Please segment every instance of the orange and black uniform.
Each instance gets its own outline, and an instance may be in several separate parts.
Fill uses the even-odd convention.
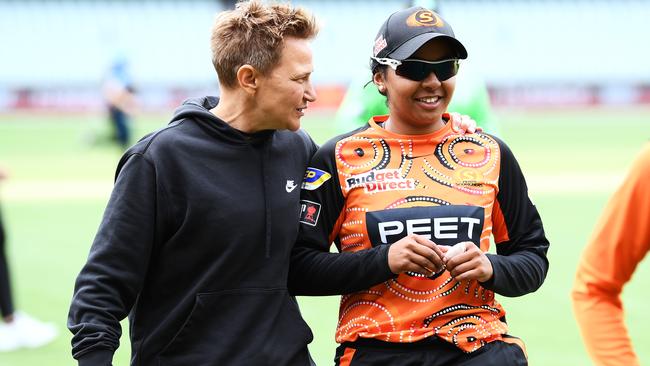
[[[624,182],[609,201],[580,260],[572,295],[574,311],[588,351],[595,364],[599,366],[633,366],[641,364],[633,349],[631,341],[624,323],[623,306],[620,296],[624,285],[629,281],[638,264],[650,250],[650,172],[650,143],[635,161]]]
[[[423,341],[443,341],[464,356],[493,341],[502,340],[507,332],[504,309],[495,299],[495,293],[507,296],[518,296],[534,291],[542,284],[548,269],[547,253],[548,244],[537,210],[528,198],[525,180],[511,152],[503,142],[486,134],[461,135],[454,132],[449,123],[435,133],[424,135],[397,135],[382,128],[383,117],[373,117],[365,127],[329,141],[314,156],[303,183],[300,237],[293,253],[290,287],[297,294],[321,295],[343,293],[336,335],[337,342],[351,345],[368,339],[389,344],[417,344]],[[468,240],[487,252],[492,234],[498,255],[487,254],[494,270],[494,277],[487,282],[468,281],[458,282],[446,271],[428,278],[413,274],[390,275],[370,284],[379,276],[366,268],[357,268],[355,277],[350,265],[358,265],[359,259],[344,254],[338,263],[330,258],[336,254],[326,253],[333,241],[340,252],[367,256],[370,267],[388,267],[385,247],[410,234],[425,235],[438,245],[451,245]]]

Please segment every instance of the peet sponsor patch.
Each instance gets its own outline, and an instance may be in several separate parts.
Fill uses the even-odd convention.
[[[310,190],[314,190],[320,187],[324,183],[331,178],[330,174],[322,170],[311,167],[308,167],[305,174],[302,185],[302,189]]]
[[[300,213],[300,222],[312,226],[316,226],[320,213],[321,209],[321,205],[318,203],[306,200],[301,200]]]
[[[480,238],[484,224],[484,208],[477,206],[450,205],[444,206],[416,207],[375,211],[367,212],[366,217],[367,230],[373,246],[393,243],[408,235],[415,234],[421,235],[440,245],[447,245],[451,246],[462,241],[471,241],[480,247]]]

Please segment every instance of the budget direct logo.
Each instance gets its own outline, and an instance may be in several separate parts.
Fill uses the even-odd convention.
[[[354,188],[363,187],[366,193],[371,193],[396,190],[415,190],[415,183],[413,179],[407,178],[403,178],[399,169],[383,169],[381,170],[373,170],[369,172],[352,176],[346,179],[346,189],[350,190]]]

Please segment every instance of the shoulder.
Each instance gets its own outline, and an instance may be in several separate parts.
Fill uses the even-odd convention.
[[[365,131],[367,131],[370,127],[367,123],[366,125],[345,133],[337,135],[326,142],[322,145],[321,149],[324,149],[332,151],[336,149],[337,145],[338,145],[348,139],[357,137],[361,138]]]
[[[636,181],[640,185],[646,186],[648,181],[650,181],[650,143],[647,143],[644,147],[636,157],[630,169],[630,172],[627,180],[631,180]]]
[[[144,136],[135,144],[127,150],[125,154],[140,154],[149,156],[156,153],[161,150],[165,150],[171,147],[176,142],[184,136],[183,130],[187,129],[191,123],[186,123],[185,118],[180,120],[171,122],[167,125]]]
[[[117,171],[119,172],[128,160],[134,156],[140,156],[148,163],[154,165],[157,160],[164,160],[165,155],[173,153],[174,147],[179,139],[182,139],[184,134],[182,131],[183,128],[187,128],[187,124],[183,124],[185,120],[178,120],[171,123],[142,137],[139,141],[124,152],[119,162]]]
[[[370,126],[366,125],[350,132],[338,135],[325,142],[315,153],[312,160],[313,165],[334,166],[335,164],[337,154],[340,150],[345,142],[363,134],[363,131],[367,130]]]
[[[635,165],[637,166],[650,173],[650,143],[647,143],[641,151],[639,155],[636,160]]]
[[[283,144],[293,152],[306,154],[307,157],[311,157],[318,147],[309,134],[303,129],[296,130],[298,131],[281,130],[275,131],[275,137],[278,141],[278,143]]]
[[[505,141],[498,137],[492,134],[482,132],[475,134],[482,140],[498,148],[499,154],[501,159],[515,159],[512,151]],[[472,135],[467,135],[470,136]]]

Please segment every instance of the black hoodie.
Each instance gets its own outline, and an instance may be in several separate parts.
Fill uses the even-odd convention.
[[[67,324],[73,335],[73,355],[81,365],[109,365],[121,335],[120,320],[129,315],[133,365],[310,365],[307,347],[313,336],[300,315],[296,300],[287,292],[287,277],[290,252],[298,231],[300,185],[309,159],[317,147],[306,133],[277,130],[246,134],[232,128],[209,112],[218,101],[214,96],[186,102],[179,108],[168,126],[144,138],[126,152],[118,165],[115,185],[87,261],[77,279]]]

